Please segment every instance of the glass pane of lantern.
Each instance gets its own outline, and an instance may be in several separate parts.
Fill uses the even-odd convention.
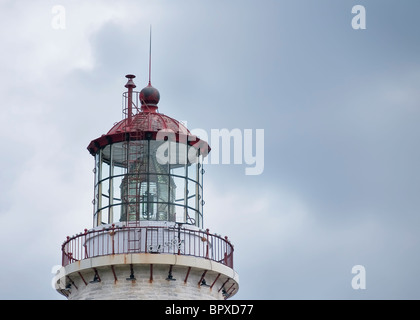
[[[172,164],[176,164],[177,160],[177,156],[176,143],[174,142],[168,141],[164,141],[160,146],[157,152],[158,161],[162,164],[166,164],[170,165]]]
[[[181,221],[184,222],[184,206],[185,182],[185,178],[175,177],[173,179],[175,187],[175,189],[174,196],[175,194],[174,201],[177,221]]]
[[[112,158],[114,165],[114,172],[117,166],[122,168],[125,167],[124,163],[125,163],[127,155],[126,154],[126,143],[117,143],[112,145]],[[114,174],[117,174],[115,171]]]
[[[200,159],[200,161],[198,167],[197,166],[198,172],[198,176],[199,180],[198,181],[201,186],[203,185],[203,179],[204,167],[202,162],[201,160],[203,159]]]
[[[203,207],[204,203],[203,194],[203,190],[201,186],[199,188],[199,198],[198,202],[199,206],[199,211],[202,216],[203,214]]]
[[[165,171],[166,172],[168,172],[169,168],[169,161],[170,157],[169,150],[170,145],[169,142],[165,141],[150,141],[150,149],[151,161],[157,164],[159,164],[159,168]],[[154,167],[150,169],[152,173],[153,172],[157,172],[159,171],[154,171],[155,166],[152,166]]]
[[[121,211],[121,205],[119,204],[117,205],[113,205],[113,221],[109,222],[111,223],[115,223],[120,221]]]
[[[187,162],[187,147],[185,144],[179,143],[177,145],[177,159],[176,163],[181,165],[185,165]]]
[[[193,164],[197,163],[198,161],[199,150],[192,146],[189,146],[188,149],[188,163]]]
[[[148,220],[156,220],[157,210],[156,196],[157,192],[157,187],[156,183],[152,182],[146,183],[148,182],[142,182],[140,188],[140,209],[141,219]]]
[[[189,207],[194,208],[195,208],[196,189],[196,182],[189,179],[188,180],[188,188],[187,190],[188,200],[187,202]]]
[[[101,197],[102,195],[101,206],[102,208],[108,206],[109,204],[109,179],[106,179],[101,182],[101,189],[102,192]]]
[[[178,204],[173,207],[175,207],[176,221],[177,222],[181,223],[185,223],[185,215],[184,206],[182,205],[178,205]]]
[[[170,166],[171,168],[170,172],[171,172],[172,175],[180,177],[185,177],[186,174],[185,169],[185,165],[179,164],[174,164]]]
[[[95,182],[96,184],[99,180],[99,176],[100,160],[99,162],[100,158],[100,154],[98,152],[95,156],[95,166],[94,170],[95,176]]]
[[[121,176],[117,176],[112,178],[113,182],[112,183],[112,191],[113,203],[116,204],[121,202],[121,186],[123,177]]]
[[[102,161],[101,176],[101,180],[105,179],[109,177],[109,165],[107,163],[103,162]]]
[[[160,175],[158,176],[157,201],[158,201],[157,206],[157,220],[164,221],[168,221],[170,220],[168,214],[168,204],[169,200],[168,185],[169,176],[167,175]]]
[[[99,203],[98,199],[99,197],[98,192],[99,188],[98,184],[96,184],[94,190],[94,197],[93,201],[94,207],[94,212],[96,213],[98,209],[98,203]]]
[[[100,211],[102,207],[102,184],[100,181],[97,186],[97,193],[95,197],[96,198],[95,200],[97,203],[97,211]]]
[[[111,145],[107,145],[101,152],[102,152],[102,161],[108,163],[110,162],[111,152]]]
[[[188,178],[189,178],[195,181],[197,180],[197,165],[194,163],[190,164],[188,166]]]
[[[124,167],[117,165],[116,166],[114,161],[113,174],[115,176],[117,176],[125,174],[125,170],[126,171]]]
[[[175,203],[184,205],[185,186],[185,178],[175,177],[172,179],[174,180],[175,188]]]

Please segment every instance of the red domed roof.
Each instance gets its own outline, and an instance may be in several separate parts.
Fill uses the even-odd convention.
[[[157,104],[160,98],[159,91],[151,86],[149,82],[149,85],[141,91],[139,95],[141,103],[141,111],[134,115],[130,118],[128,117],[118,122],[104,135],[92,141],[88,147],[89,152],[94,155],[102,148],[110,144],[125,141],[152,139],[150,140],[173,139],[181,143],[185,143],[198,149],[200,149],[200,153],[205,157],[210,151],[210,147],[206,142],[193,135],[183,124],[176,120],[157,111]]]

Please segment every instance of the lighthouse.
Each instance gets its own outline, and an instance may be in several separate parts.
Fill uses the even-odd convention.
[[[128,74],[122,101],[122,118],[105,134],[91,141],[87,148],[94,159],[93,227],[72,236],[67,236],[61,247],[62,259],[62,271],[57,279],[56,288],[58,292],[71,300],[93,299],[162,300],[228,299],[236,294],[239,288],[239,278],[233,267],[234,248],[228,237],[213,233],[204,227],[203,210],[203,191],[204,159],[211,149],[207,142],[196,137],[180,122],[160,112],[159,108],[160,92],[149,83],[139,92],[135,90],[134,75]]]

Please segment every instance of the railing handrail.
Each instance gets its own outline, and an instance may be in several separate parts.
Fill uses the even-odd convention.
[[[179,226],[115,226],[114,224],[100,229],[91,229],[67,238],[62,245],[62,265],[65,266],[74,262],[99,256],[119,254],[142,253],[157,253],[183,255],[198,257],[212,260],[233,268],[233,253],[234,249],[227,237],[222,237],[216,234],[211,234],[208,229],[204,231],[200,230],[191,229]],[[130,236],[135,238],[137,234],[139,239],[130,239]]]

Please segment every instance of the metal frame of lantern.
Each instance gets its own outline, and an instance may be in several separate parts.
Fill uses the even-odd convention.
[[[170,140],[153,140],[150,134],[148,139],[142,140],[127,141],[110,144],[98,150],[95,156],[95,176],[94,225],[109,224],[117,222],[147,220],[182,222],[202,227],[203,221],[203,173],[202,158],[200,154],[200,149]],[[156,153],[160,148],[168,154],[167,164],[160,164],[156,158]],[[138,210],[134,210],[136,217],[129,214],[130,207],[138,205]],[[191,162],[188,158],[188,154],[195,153],[196,162]],[[130,151],[126,157],[126,147],[128,143]],[[139,154],[143,154],[142,159],[136,158]],[[133,190],[130,189],[130,184],[135,186]],[[164,137],[171,137],[169,133]],[[176,157],[178,161],[172,161]]]

